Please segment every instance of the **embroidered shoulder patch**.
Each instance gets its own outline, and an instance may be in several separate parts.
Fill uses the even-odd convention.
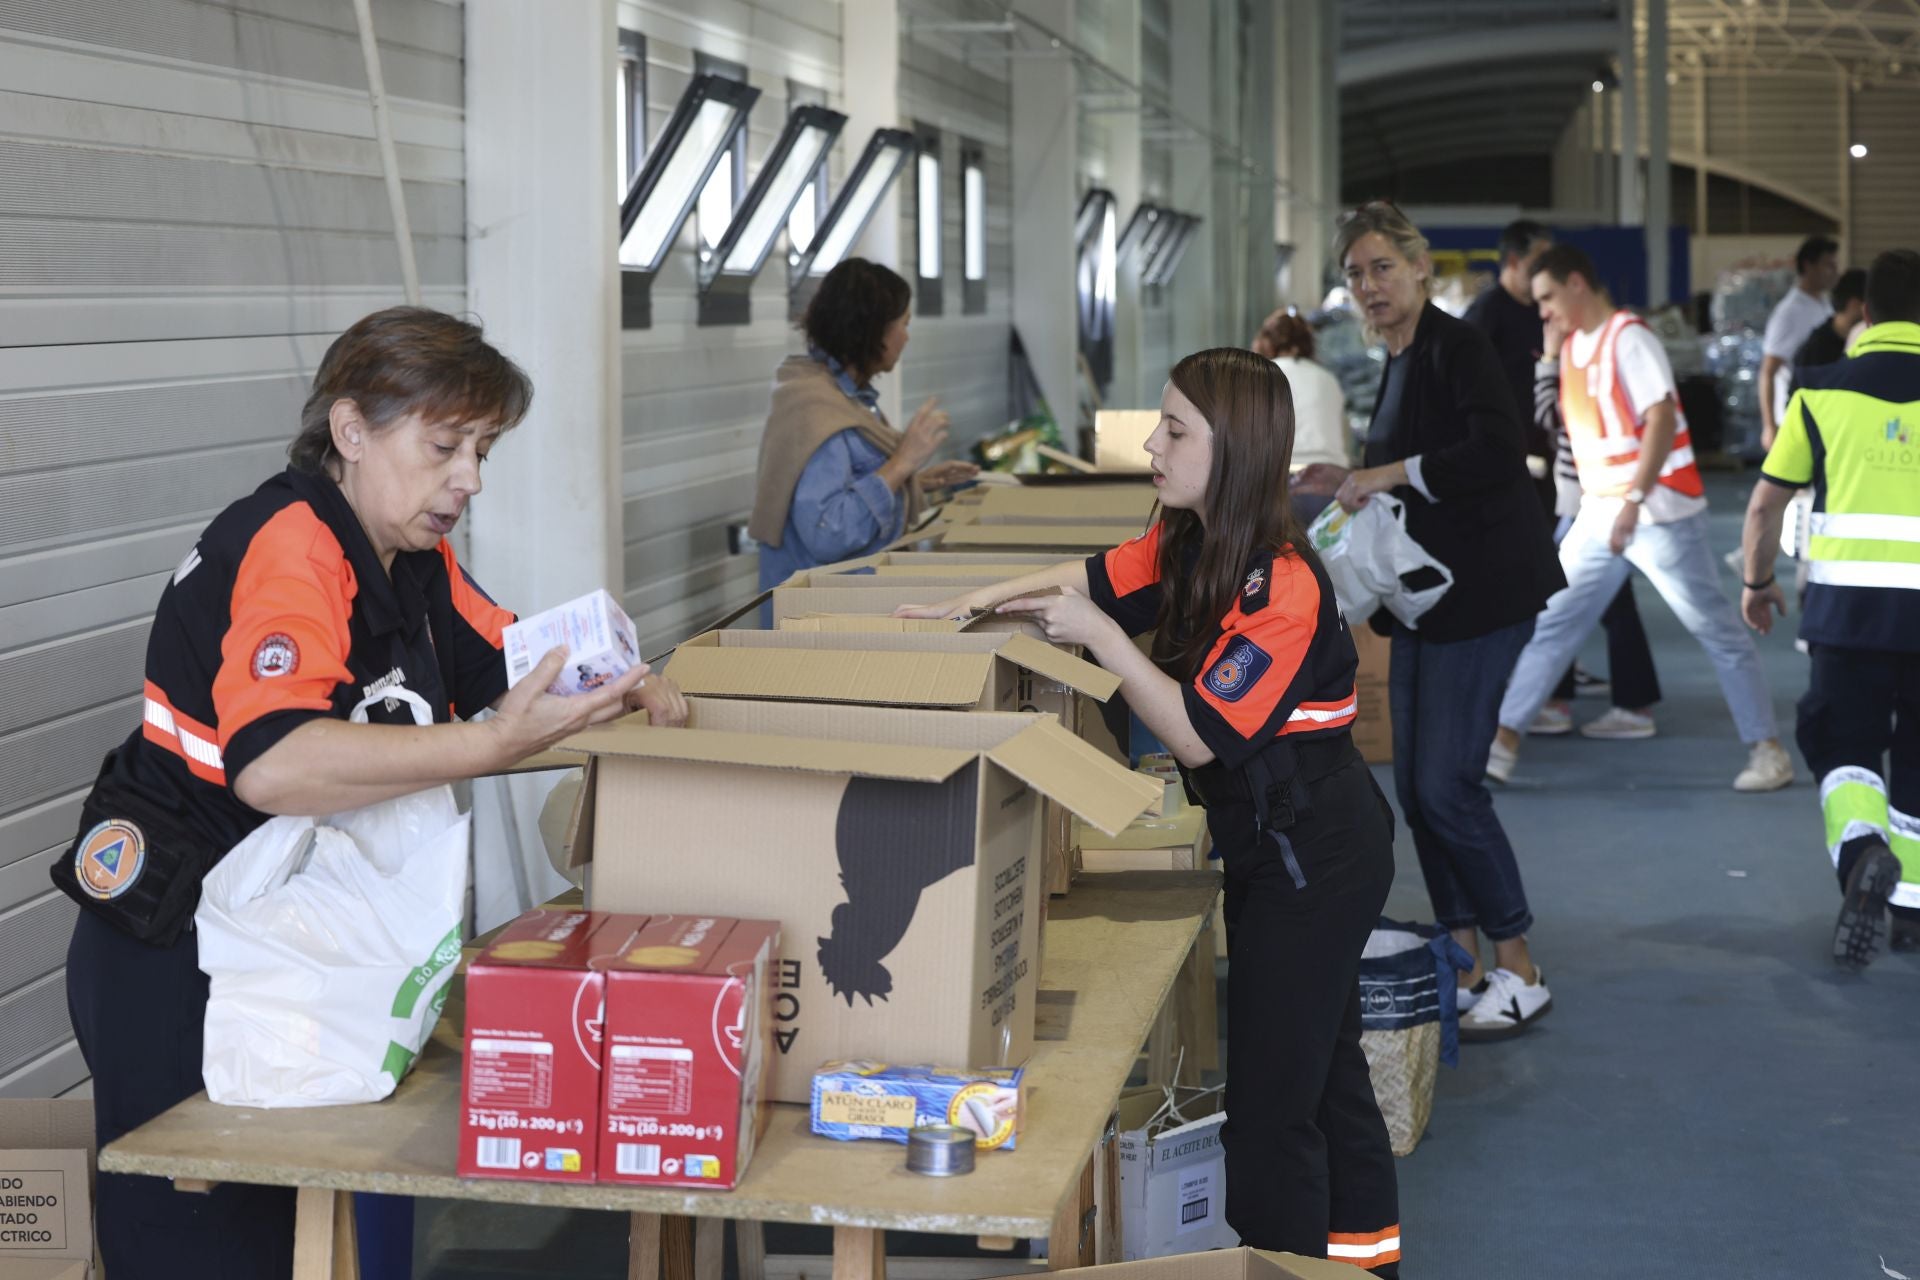
[[[253,677],[257,680],[276,678],[293,674],[297,671],[300,657],[298,646],[292,637],[284,633],[271,633],[261,640],[254,654],[251,667]]]
[[[1224,653],[1204,674],[1203,683],[1206,690],[1224,701],[1237,702],[1255,685],[1272,664],[1272,657],[1250,639],[1240,638],[1232,642]]]

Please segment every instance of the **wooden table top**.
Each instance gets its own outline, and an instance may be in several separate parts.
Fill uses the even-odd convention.
[[[740,1185],[731,1193],[460,1178],[455,1172],[461,1078],[459,1001],[451,998],[433,1041],[393,1096],[378,1104],[275,1110],[223,1107],[198,1094],[100,1152],[101,1170],[199,1180],[375,1192],[408,1196],[1017,1238],[1047,1235],[1057,1209],[1073,1189],[1181,967],[1215,902],[1220,877],[1212,872],[1127,872],[1088,879],[1054,904],[1044,932],[1036,1050],[1029,1061],[1027,1122],[1016,1151],[983,1153],[973,1174],[945,1181],[908,1174],[903,1145],[877,1141],[842,1143],[812,1136],[806,1107],[779,1105]]]

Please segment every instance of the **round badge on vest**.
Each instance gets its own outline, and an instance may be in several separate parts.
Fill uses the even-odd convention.
[[[122,895],[138,881],[146,860],[146,847],[144,835],[138,826],[129,820],[115,818],[98,823],[81,842],[75,856],[75,876],[81,888],[98,900],[110,901]]]

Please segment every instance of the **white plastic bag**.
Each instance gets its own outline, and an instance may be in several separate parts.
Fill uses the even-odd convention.
[[[1343,614],[1351,624],[1361,624],[1383,605],[1410,629],[1452,586],[1453,573],[1416,542],[1406,531],[1404,505],[1398,500],[1379,493],[1353,514],[1334,503],[1325,508],[1308,529],[1308,538],[1327,571]],[[1421,587],[1408,586],[1408,578],[1423,569],[1436,572],[1440,581]]]
[[[459,958],[468,873],[470,817],[460,814],[450,788],[443,786],[326,819],[274,817],[236,846],[207,875],[196,915],[200,967],[210,978],[202,1071],[210,1099],[227,1105],[290,1107],[378,1101],[393,1091],[433,1031]],[[409,701],[418,723],[432,723],[425,701],[408,689],[391,689],[375,697]],[[351,718],[365,722],[365,702]]]

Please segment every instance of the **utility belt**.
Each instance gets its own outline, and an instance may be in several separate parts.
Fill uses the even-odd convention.
[[[138,940],[160,947],[171,946],[192,923],[204,877],[223,852],[196,835],[177,814],[120,780],[114,769],[117,751],[108,755],[92,790],[83,803],[78,833],[64,856],[55,860],[50,869],[52,883],[80,906]]]
[[[1230,769],[1216,761],[1186,774],[1186,782],[1194,797],[1210,810],[1224,805],[1250,805],[1254,811],[1256,843],[1270,838],[1276,841],[1297,890],[1306,888],[1306,880],[1287,833],[1301,821],[1313,815],[1312,785],[1360,758],[1348,731],[1296,741],[1282,735],[1240,767]]]

